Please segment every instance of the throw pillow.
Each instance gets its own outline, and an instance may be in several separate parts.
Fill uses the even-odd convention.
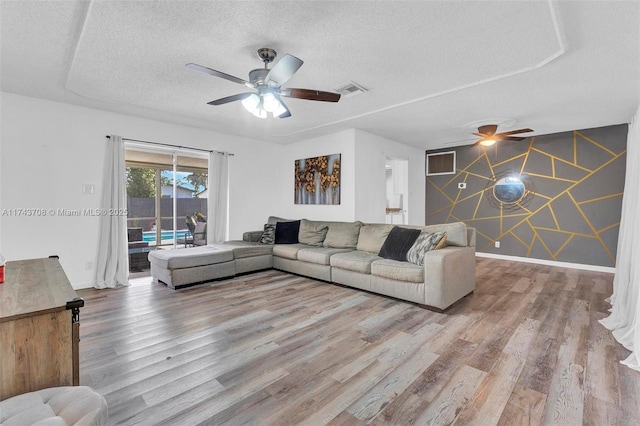
[[[421,233],[421,231],[417,229],[401,228],[396,226],[390,232],[381,249],[378,256],[388,259],[400,261],[407,261],[407,253]]]
[[[357,250],[374,254],[378,254],[387,237],[394,226],[390,224],[373,224],[363,226],[360,230],[357,246]]]
[[[354,222],[333,222],[329,224],[329,229],[322,245],[326,248],[350,248],[355,249],[357,245],[359,233],[363,223],[359,221]]]
[[[328,230],[328,226],[318,222],[314,222],[304,219],[302,219],[300,223],[299,233],[298,238],[299,242],[305,244],[313,246],[322,246],[326,236]]]
[[[407,253],[407,261],[420,266],[424,266],[424,260],[426,252],[433,250],[439,249],[445,246],[447,238],[447,233],[443,231],[434,233],[424,232],[421,233]]]
[[[276,224],[275,235],[275,244],[293,244],[298,243],[298,237],[300,224],[300,220],[296,221],[286,222],[279,222]]]
[[[275,235],[276,225],[274,224],[266,224],[265,223],[263,232],[259,242],[262,244],[274,244],[275,239]]]

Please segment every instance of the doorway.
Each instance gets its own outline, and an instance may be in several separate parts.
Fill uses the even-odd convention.
[[[408,224],[409,207],[408,172],[408,159],[385,158],[386,185],[386,223],[391,224]]]

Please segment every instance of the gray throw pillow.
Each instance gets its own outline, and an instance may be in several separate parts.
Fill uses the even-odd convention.
[[[367,252],[374,254],[378,254],[390,232],[394,227],[394,225],[388,224],[373,224],[369,225],[364,225],[360,230],[357,246],[357,250]]]
[[[336,222],[330,223],[328,232],[322,245],[327,248],[356,248],[360,229],[363,224],[359,221],[354,222]]]
[[[298,238],[299,242],[308,245],[321,247],[322,246],[328,231],[328,226],[318,222],[313,222],[305,219],[301,219],[300,226]]]
[[[262,244],[274,244],[275,242],[275,235],[276,225],[274,224],[265,224],[264,226],[264,230],[261,237],[259,242]]]
[[[407,261],[420,266],[424,266],[424,260],[426,252],[444,247],[447,239],[447,232],[440,232],[430,233],[423,230],[407,253]]]

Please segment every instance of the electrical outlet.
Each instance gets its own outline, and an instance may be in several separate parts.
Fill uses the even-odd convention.
[[[458,189],[466,189],[466,184],[465,182],[462,182],[458,183]]]
[[[500,241],[495,241],[494,245],[496,249],[497,248],[500,248]]]
[[[85,264],[85,269],[88,270],[93,270],[94,268],[94,262],[92,261],[86,261]]]

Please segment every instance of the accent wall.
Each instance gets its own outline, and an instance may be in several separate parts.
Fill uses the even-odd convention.
[[[530,137],[522,141],[500,141],[489,147],[483,147],[479,144],[427,152],[427,154],[449,151],[456,152],[455,174],[426,176],[426,224],[462,221],[477,229],[477,252],[608,267],[615,266],[618,232],[620,220],[626,161],[627,124]],[[527,190],[516,203],[505,204],[497,200],[493,185],[502,178],[511,176],[519,177]],[[467,184],[465,189],[459,189],[459,183]]]

